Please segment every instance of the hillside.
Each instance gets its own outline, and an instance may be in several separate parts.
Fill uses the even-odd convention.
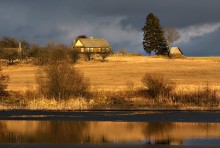
[[[108,58],[106,62],[102,62],[97,60],[89,62],[84,61],[80,61],[75,65],[90,81],[91,89],[98,90],[111,90],[109,91],[125,90],[129,88],[137,88],[142,87],[141,80],[145,73],[154,74],[160,74],[164,75],[168,79],[173,80],[178,86],[178,88],[186,90],[186,92],[199,87],[196,86],[200,86],[208,84],[213,87],[220,91],[220,57],[197,57],[181,59],[168,59],[151,57],[133,56],[113,56]],[[11,66],[8,67],[2,66],[2,71],[4,74],[8,74],[10,78],[9,83],[8,90],[19,91],[32,90],[36,89],[35,76],[36,76],[38,67],[31,64],[19,64]]]

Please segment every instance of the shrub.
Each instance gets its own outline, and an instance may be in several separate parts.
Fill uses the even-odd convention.
[[[34,48],[33,46],[33,53],[36,59],[36,62],[34,62],[38,65],[45,65],[50,63],[59,62],[64,60],[68,60],[72,62],[72,63],[76,63],[78,59],[78,53],[69,47],[65,45],[52,42],[49,42],[45,47],[41,48],[35,46]]]
[[[33,58],[35,58],[34,61],[35,64],[40,66],[44,65],[48,63],[48,58],[49,52],[43,48],[38,48],[40,49],[37,49],[36,53],[36,57]]]
[[[125,48],[120,48],[118,52],[118,53],[123,55],[127,54],[127,49]]]
[[[72,63],[76,63],[79,58],[79,54],[76,50],[72,49],[74,50],[69,50],[69,55],[72,62]]]
[[[9,77],[6,75],[4,75],[0,74],[0,97],[7,95],[7,91],[6,91],[8,83]],[[1,67],[0,70],[1,72]]]
[[[62,99],[67,99],[71,97],[78,96],[85,96],[88,92],[89,85],[88,81],[84,78],[83,74],[77,71],[77,69],[71,66],[71,64],[66,61],[61,61],[63,62],[56,63],[52,63],[46,66],[42,69],[42,73],[38,75],[38,79],[39,91],[45,96],[49,98]]]
[[[196,91],[186,93],[182,92],[181,91],[176,93],[173,98],[174,103],[175,102],[179,102],[185,104],[191,104],[199,106],[210,107],[218,106],[220,101],[220,99],[218,95],[216,90],[212,88],[207,84],[205,87],[198,87]]]
[[[47,45],[44,49],[45,54],[43,54],[44,52],[39,52],[43,55],[38,57],[41,59],[42,56],[42,65],[44,65],[40,70],[38,75],[37,76],[37,81],[39,88],[39,92],[45,96],[49,98],[61,99],[65,99],[76,96],[83,96],[87,94],[89,85],[82,74],[79,72],[71,65],[73,58],[75,58],[75,56],[71,55],[75,53],[71,53],[71,49],[66,46],[61,44],[57,44],[52,42]]]
[[[171,93],[174,89],[174,85],[171,81],[167,80],[162,76],[158,75],[149,75],[147,74],[143,77],[142,82],[148,90],[149,94],[152,98],[163,97],[168,97],[172,94]]]
[[[101,56],[103,61],[109,56],[110,56],[111,53],[109,52],[102,52],[104,53],[100,53],[100,57]]]

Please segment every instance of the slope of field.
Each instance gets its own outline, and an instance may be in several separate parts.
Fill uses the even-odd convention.
[[[167,78],[172,80],[178,85],[179,89],[191,90],[192,89],[198,89],[197,85],[198,86],[206,85],[207,83],[220,91],[220,58],[218,57],[191,58],[179,59],[170,59],[150,57],[134,56],[114,56],[107,58],[107,62],[95,61],[86,62],[84,61],[80,61],[74,66],[84,73],[85,77],[89,79],[91,85],[91,89],[100,90],[112,90],[110,91],[124,90],[132,87],[136,88],[143,87],[141,81],[141,80],[145,73],[152,74],[159,74],[163,75]],[[18,91],[33,90],[37,88],[35,77],[36,76],[38,67],[30,64],[20,64],[7,67],[3,66],[1,67],[4,74],[8,74],[10,78],[9,83],[8,89]]]

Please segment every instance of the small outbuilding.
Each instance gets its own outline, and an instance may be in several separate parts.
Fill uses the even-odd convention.
[[[77,38],[75,42],[73,42],[73,49],[74,49],[81,53],[87,53],[85,52],[96,53],[102,53],[111,52],[111,47],[108,42],[104,39],[92,38]]]
[[[20,41],[19,44],[18,48],[2,48],[5,50],[13,50],[19,53],[20,55],[23,51],[22,47],[22,43]]]
[[[180,58],[184,57],[184,55],[180,48],[178,47],[170,47],[169,49],[168,56],[171,58]]]

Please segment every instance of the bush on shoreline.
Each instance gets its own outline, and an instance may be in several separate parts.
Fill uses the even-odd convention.
[[[211,88],[209,84],[207,84],[203,87],[197,86],[199,87],[195,90],[191,92],[184,92],[180,90],[176,91],[176,84],[173,82],[167,79],[163,76],[153,74],[151,75],[145,75],[143,79],[142,78],[142,83],[144,84],[147,89],[148,90],[141,90],[143,91],[138,93],[140,94],[152,98],[157,101],[167,103],[172,105],[177,104],[184,106],[186,105],[202,107],[218,107],[220,102],[220,98],[217,93],[216,89]]]
[[[196,91],[185,93],[181,91],[175,93],[172,99],[173,102],[177,102],[185,104],[190,104],[194,106],[209,107],[217,107],[219,105],[220,101],[220,97],[218,95],[216,90],[211,88],[207,83],[207,85],[202,87],[198,87]]]
[[[63,99],[67,99],[72,97],[85,96],[88,94],[89,84],[88,80],[84,78],[84,75],[77,70],[72,64],[71,58],[68,51],[67,51],[65,46],[57,44],[47,44],[47,50],[51,52],[50,53],[46,65],[40,67],[39,73],[37,76],[37,81],[39,88],[39,92],[46,98],[54,98],[57,100]]]
[[[71,97],[81,96],[85,96],[88,94],[89,84],[88,80],[85,79],[82,73],[78,72],[76,68],[72,67],[69,63],[65,62],[61,62],[56,64],[55,63],[47,65],[48,66],[43,67],[41,71],[43,71],[37,77],[39,89],[39,92],[45,96],[47,98],[63,99],[67,99]]]
[[[0,97],[3,97],[8,95],[7,90],[5,89],[7,89],[9,77],[6,75],[0,74]],[[1,67],[0,70],[1,72]]]
[[[142,81],[142,82],[147,89],[148,93],[152,98],[156,98],[160,97],[165,98],[169,98],[171,94],[174,90],[175,89],[174,84],[174,83],[164,78],[165,77],[157,74],[151,75],[146,74],[143,78]]]

